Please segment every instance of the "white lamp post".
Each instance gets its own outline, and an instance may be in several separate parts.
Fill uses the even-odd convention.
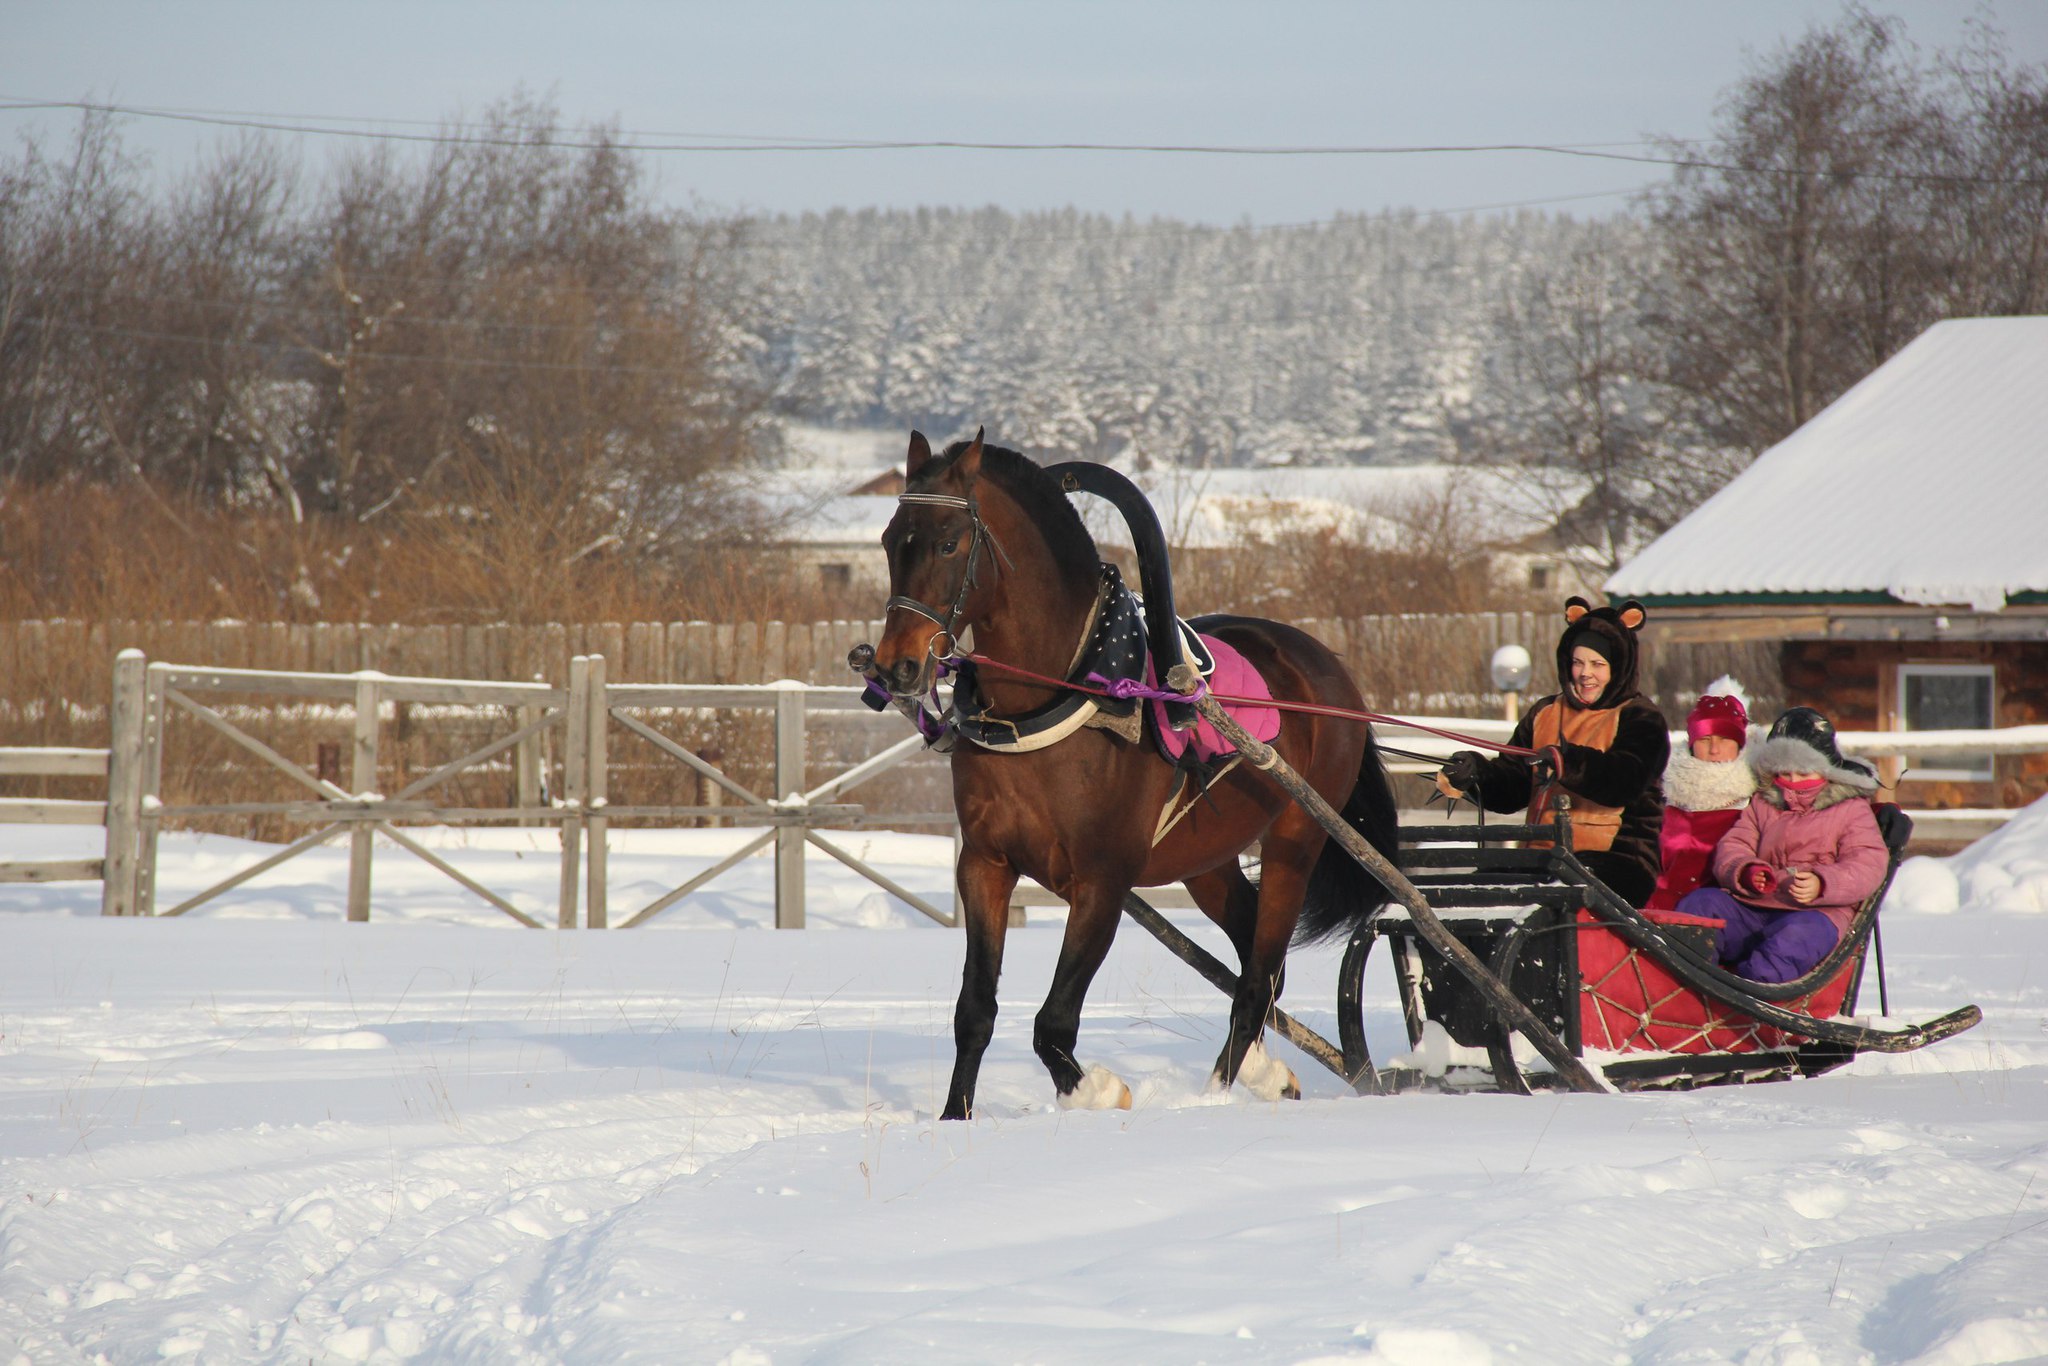
[[[1510,644],[1499,647],[1492,655],[1490,663],[1492,681],[1497,690],[1504,694],[1505,717],[1511,724],[1519,721],[1520,695],[1529,682],[1532,671],[1532,661],[1528,650],[1520,645]]]

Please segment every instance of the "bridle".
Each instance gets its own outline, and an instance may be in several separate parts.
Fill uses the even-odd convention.
[[[971,497],[936,493],[906,492],[898,497],[898,504],[926,505],[966,511],[970,521],[970,543],[958,586],[944,616],[923,601],[901,594],[892,596],[885,602],[884,615],[899,607],[931,620],[939,629],[927,642],[926,653],[931,659],[942,662],[954,658],[959,647],[959,620],[967,595],[978,584],[977,572],[983,544],[993,547],[999,564],[1009,559],[980,515],[976,501]],[[942,636],[946,641],[945,650],[939,650],[936,645]]]

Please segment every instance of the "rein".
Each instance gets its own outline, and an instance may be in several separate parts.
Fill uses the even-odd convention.
[[[958,587],[944,616],[924,602],[905,595],[893,595],[885,602],[884,615],[899,607],[932,621],[939,629],[926,644],[927,655],[937,667],[932,685],[963,661],[1052,688],[1121,701],[1137,698],[1188,705],[1207,695],[1220,703],[1261,707],[1332,718],[1391,724],[1507,755],[1536,759],[1536,750],[1497,743],[1372,712],[1270,698],[1241,697],[1212,693],[1202,680],[1190,695],[1148,686],[1138,679],[1107,680],[1091,673],[1103,686],[1047,676],[961,648],[957,627],[968,594],[975,585],[982,545],[993,546],[999,567],[1009,559],[984,522],[973,497],[938,493],[904,492],[897,501],[966,511],[970,522],[970,544]],[[944,732],[945,720],[919,706],[916,722],[928,742]],[[870,677],[867,689],[887,699],[889,691]],[[945,637],[946,650],[936,648],[941,636]]]
[[[1512,756],[1534,758],[1540,754],[1537,750],[1508,745],[1416,723],[1412,721],[1378,713],[1334,707],[1323,704],[1227,695],[1210,692],[1205,681],[1190,695],[1145,686],[1136,680],[1120,680],[1101,687],[1058,679],[970,651],[957,654],[953,658],[1006,673],[1050,687],[1118,699],[1138,698],[1187,702],[1207,695],[1220,703],[1259,707],[1350,720],[1391,724]]]

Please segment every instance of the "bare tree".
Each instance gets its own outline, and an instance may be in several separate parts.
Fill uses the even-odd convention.
[[[1640,224],[1623,220],[1594,226],[1576,239],[1556,268],[1531,272],[1505,287],[1497,317],[1507,389],[1524,400],[1473,425],[1467,453],[1486,463],[1509,462],[1525,474],[1511,486],[1524,514],[1534,514],[1554,527],[1559,547],[1580,560],[1587,571],[1604,575],[1689,510],[1736,468],[1732,454],[1706,436],[1690,418],[1691,406],[1664,378],[1662,353],[1653,345],[1645,325],[1660,267],[1655,239]]]
[[[342,170],[304,260],[305,342],[316,399],[311,440],[296,475],[302,497],[365,520],[390,515],[489,517],[495,502],[524,507],[539,481],[568,487],[630,551],[663,550],[736,523],[739,500],[719,499],[716,473],[749,453],[764,404],[728,365],[723,240],[714,230],[693,230],[644,203],[633,158],[599,131],[565,148],[548,108],[518,99],[487,112],[481,136],[439,144],[422,165],[405,165],[381,151],[356,158]]]
[[[1940,315],[1947,267],[1937,224],[1958,180],[1947,119],[1935,87],[1904,44],[1899,24],[1857,10],[1834,27],[1816,29],[1755,65],[1721,103],[1718,134],[1703,150],[1670,144],[1688,163],[1648,198],[1651,217],[1663,237],[1668,270],[1649,318],[1673,382],[1702,402],[1701,412],[1727,442],[1755,453],[1791,432]]]
[[[1950,88],[1945,103],[1945,131],[1949,154],[1961,172],[1948,196],[1938,248],[1948,268],[1948,290],[1942,301],[1945,312],[1957,315],[2030,315],[2048,312],[2048,67],[2014,67],[2004,55],[2002,35],[1980,21],[1969,47],[1943,65]]]

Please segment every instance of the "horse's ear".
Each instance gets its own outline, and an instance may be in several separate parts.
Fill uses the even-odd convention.
[[[1632,599],[1624,602],[1617,611],[1618,618],[1622,625],[1632,631],[1639,630],[1647,619],[1646,609],[1638,602]]]
[[[983,440],[985,428],[977,428],[976,434],[969,446],[958,458],[954,465],[963,486],[970,487],[977,481],[984,448]]]
[[[1568,598],[1565,606],[1564,615],[1567,623],[1575,623],[1591,610],[1591,605],[1583,598],[1575,595]]]
[[[910,435],[906,466],[906,479],[914,479],[922,468],[931,459],[931,451],[928,441],[921,432],[913,430]]]

